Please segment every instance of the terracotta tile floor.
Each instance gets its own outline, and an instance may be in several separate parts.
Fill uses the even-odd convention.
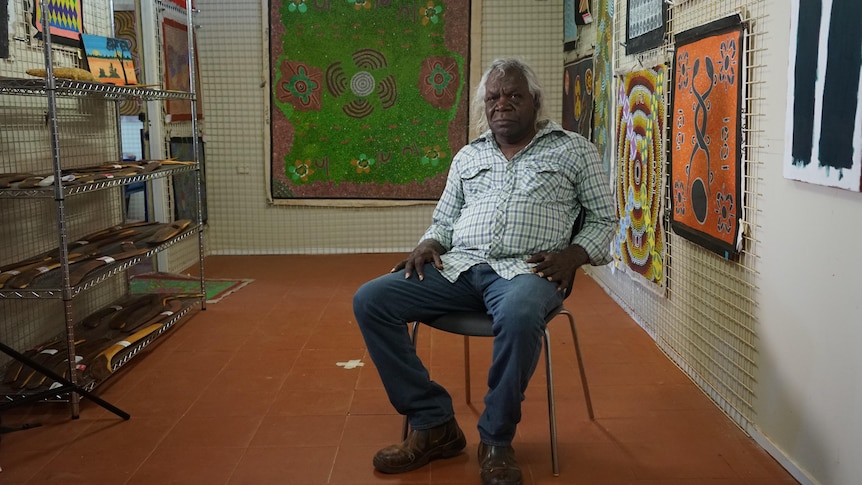
[[[457,415],[469,442],[464,454],[400,476],[376,475],[370,461],[375,451],[400,437],[401,418],[392,411],[353,320],[351,296],[361,283],[389,269],[402,255],[359,255],[210,257],[206,263],[207,276],[215,278],[254,278],[253,283],[180,324],[96,390],[100,396],[133,416],[126,422],[93,403],[83,400],[79,419],[71,419],[68,404],[46,403],[16,407],[3,415],[3,426],[42,423],[39,427],[3,435],[0,444],[0,484],[36,484],[255,484],[342,484],[478,484],[476,420],[482,408],[483,373],[489,359],[490,339],[473,339],[472,405],[465,403],[462,338],[425,328],[417,347],[434,377],[453,393]],[[653,341],[588,276],[580,275],[567,305],[576,315],[596,417],[595,422],[588,419],[569,333],[562,317],[552,324],[561,474],[554,478],[551,472],[546,401],[542,365],[530,386],[515,446],[527,485],[666,485],[793,484],[798,483],[712,404],[657,348]],[[352,368],[337,364],[359,359],[364,366]]]

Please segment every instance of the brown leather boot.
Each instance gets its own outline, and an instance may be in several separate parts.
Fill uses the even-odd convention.
[[[478,454],[481,471],[481,475],[482,485],[521,485],[521,470],[515,458],[514,449],[510,446],[498,446],[488,445],[483,442],[479,444]]]
[[[407,472],[418,468],[435,459],[453,457],[460,453],[466,446],[466,439],[454,418],[448,422],[438,427],[422,430],[410,430],[406,440],[399,444],[389,446],[378,451],[373,460],[374,468],[383,473],[391,474]]]

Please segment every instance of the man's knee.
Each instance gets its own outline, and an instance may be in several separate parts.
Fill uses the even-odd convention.
[[[381,279],[378,278],[367,282],[358,288],[353,297],[353,309],[360,325],[364,323],[365,318],[368,314],[369,310],[375,309],[379,309],[382,302],[385,302],[385,298],[380,297],[386,292],[380,288],[383,286]]]

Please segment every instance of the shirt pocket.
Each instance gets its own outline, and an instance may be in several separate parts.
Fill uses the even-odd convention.
[[[486,197],[493,192],[493,182],[492,165],[489,163],[477,163],[469,166],[461,173],[460,178],[466,202],[473,199]]]
[[[516,186],[516,193],[539,201],[558,201],[573,197],[573,189],[558,165],[552,163],[539,161],[529,161],[517,169],[518,174]]]

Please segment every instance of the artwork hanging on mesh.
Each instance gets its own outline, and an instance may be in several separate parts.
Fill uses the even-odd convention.
[[[564,65],[562,124],[564,129],[576,132],[591,140],[594,107],[593,94],[594,83],[593,78],[593,58],[591,56]]]
[[[49,30],[52,42],[76,47],[80,46],[80,35],[84,30],[83,26],[82,5],[83,0],[47,0],[45,4]],[[33,9],[31,20],[35,29],[35,39],[43,39],[42,10],[42,0],[32,1]],[[3,21],[7,21],[4,16]]]
[[[745,84],[745,44],[744,27],[738,16],[733,16],[678,34],[674,56],[673,91],[670,116],[671,134],[672,227],[675,233],[725,257],[731,257],[741,249],[742,238],[741,223],[744,219],[742,156],[743,137],[742,88]]]
[[[576,9],[575,4],[577,0],[564,0],[563,27],[563,33],[564,51],[569,51],[575,49],[577,45],[578,36],[576,18]]]
[[[452,0],[368,2],[300,2],[272,0],[270,13],[271,125],[271,194],[273,199],[434,200],[441,195],[452,156],[467,142],[467,106],[470,2]]]
[[[666,30],[666,26],[668,2],[664,0],[628,0],[627,5],[625,50],[627,55],[638,53],[661,46],[664,42],[664,37]]]
[[[115,37],[128,41],[130,49],[136,78],[140,81],[142,79],[136,24],[136,12],[132,11],[115,11],[114,15]],[[127,115],[136,116],[143,111],[143,102],[139,99],[127,99],[120,102],[120,115]]]
[[[862,69],[862,3],[858,0],[830,0],[816,1],[792,0],[787,100],[784,173],[786,178],[855,191],[862,191],[862,89],[860,74]]]
[[[8,27],[8,22],[3,20],[8,19],[7,9],[8,5],[7,0],[0,0],[0,58],[9,58]]]
[[[171,90],[190,92],[191,85],[189,54],[188,30],[186,24],[164,17],[162,24],[162,51],[164,66],[164,89]],[[165,100],[166,122],[189,121],[192,117],[192,102],[187,100]],[[196,116],[198,120],[203,119],[202,100],[200,88],[200,73],[198,59],[195,55],[195,74]],[[199,52],[196,47],[194,52]]]
[[[613,43],[613,0],[596,0],[597,28],[597,40],[594,57],[594,95],[595,107],[592,140],[596,146],[602,159],[605,170],[609,175],[612,171],[613,159],[613,143],[611,137],[611,129],[613,104],[612,85],[613,77],[612,73],[613,69],[612,57]]]
[[[201,203],[201,223],[206,223],[208,219],[206,181],[206,175],[205,146],[203,138],[198,137],[197,143],[198,155],[197,160],[199,164],[200,175],[198,180],[198,174],[193,171],[181,172],[172,176],[172,182],[174,201],[174,220],[188,219],[198,222],[197,188],[200,183]],[[170,137],[170,156],[178,160],[187,161],[195,160],[194,153],[195,140],[190,137]]]
[[[664,283],[664,231],[662,223],[665,171],[664,166],[664,139],[665,102],[664,98],[665,66],[659,66],[652,68],[630,73],[617,78],[616,157],[616,203],[619,225],[611,249],[614,260],[614,268],[633,275],[639,275],[638,279],[661,287]]]

